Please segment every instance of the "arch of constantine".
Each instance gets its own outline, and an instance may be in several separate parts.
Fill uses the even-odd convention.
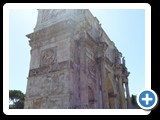
[[[30,67],[28,77],[27,87],[25,101],[25,108],[28,109],[97,109],[126,109],[130,102],[130,98],[128,84],[128,77],[129,73],[125,65],[125,61],[122,57],[122,53],[118,50],[113,42],[109,38],[101,26],[97,18],[93,16],[89,10],[85,9],[38,9],[38,14],[37,23],[34,29],[33,33],[27,35],[31,48],[30,55],[31,53]]]

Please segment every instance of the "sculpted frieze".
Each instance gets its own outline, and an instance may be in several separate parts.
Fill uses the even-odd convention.
[[[32,69],[29,71],[29,77],[32,77],[45,74],[52,72],[55,72],[59,70],[63,70],[70,67],[69,61],[62,61],[64,62],[57,63],[57,62],[52,64],[46,65],[48,66],[43,66],[38,68]]]

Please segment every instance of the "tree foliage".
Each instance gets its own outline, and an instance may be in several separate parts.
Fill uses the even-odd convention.
[[[136,99],[136,95],[132,95],[131,99],[132,103],[132,104],[137,105]]]
[[[25,95],[19,90],[9,90],[9,99],[10,103],[9,108],[12,109],[23,109],[24,107],[24,99]]]

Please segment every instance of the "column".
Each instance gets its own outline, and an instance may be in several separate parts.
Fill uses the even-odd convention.
[[[131,103],[130,95],[129,91],[128,82],[125,82],[126,93],[127,97],[127,108]]]
[[[126,108],[125,101],[124,89],[123,88],[122,76],[119,76],[118,80],[119,82],[119,87],[120,101],[120,106],[123,110],[124,109]]]
[[[108,90],[106,89],[107,85],[106,76],[105,63],[104,57],[102,57],[101,60],[101,68],[102,82],[102,103],[103,107],[101,108],[106,108],[104,109],[109,108],[109,104],[108,95]]]
[[[101,103],[103,103],[102,98],[102,82],[101,78],[102,80],[101,71],[101,58],[97,58],[96,62],[97,62],[96,70],[97,76],[97,95],[99,99],[98,100],[98,108],[102,109],[103,108],[103,104]],[[97,53],[98,51],[100,49],[97,49]],[[98,53],[96,54],[98,55]],[[97,56],[97,57],[98,57],[99,56]]]
[[[102,42],[99,47],[101,47],[102,48],[100,52],[101,52],[100,61],[101,63],[100,64],[101,78],[102,92],[102,108],[107,109],[109,108],[108,91],[106,88],[107,88],[106,71],[105,66],[106,63],[105,60],[105,52],[107,49],[107,44]]]
[[[80,49],[80,55],[79,53],[80,59],[79,58],[80,62],[80,66],[79,64],[80,70],[80,75],[79,73],[80,81],[80,94],[81,108],[87,108],[88,106],[87,107],[88,103],[88,89],[86,77],[86,67],[85,69],[86,65],[86,55],[85,40],[85,33],[82,33],[81,39],[79,39],[80,41],[80,47],[79,51]]]

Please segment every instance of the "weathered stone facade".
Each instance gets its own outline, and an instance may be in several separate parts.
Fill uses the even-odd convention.
[[[70,108],[79,109],[113,109],[126,108],[130,101],[128,85],[128,77],[129,73],[125,65],[125,60],[121,58],[122,55],[115,46],[114,44],[105,33],[96,17],[93,16],[89,10],[80,9],[76,10],[70,9],[39,9],[37,23],[33,33],[26,36],[31,39],[29,41],[31,48],[31,59],[25,101],[25,109],[56,109],[54,108],[62,109]]]

